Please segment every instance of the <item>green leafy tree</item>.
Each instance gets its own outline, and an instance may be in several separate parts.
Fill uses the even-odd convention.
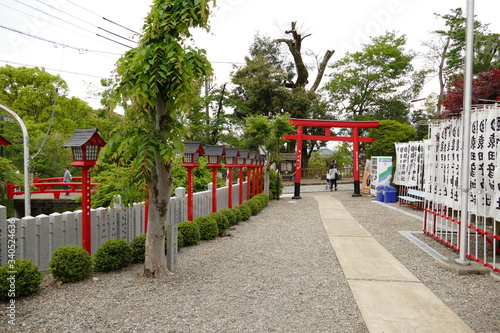
[[[66,96],[68,88],[60,76],[52,75],[38,68],[14,67],[8,65],[0,68],[0,103],[10,108],[23,119],[29,134],[29,142],[30,170],[38,177],[53,177],[62,175],[63,167],[68,165],[72,161],[71,150],[61,148],[76,128],[99,128],[101,134],[106,140],[111,129],[118,128],[122,117],[109,110],[94,110],[85,102],[78,98]],[[19,170],[23,169],[23,155],[22,134],[16,121],[2,122],[1,127],[2,135],[14,144],[5,149],[4,157],[10,159]],[[76,169],[71,171],[75,176],[80,170]]]
[[[191,36],[190,28],[198,28],[208,29],[209,0],[155,0],[148,15],[137,47],[128,51],[117,63],[118,82],[117,91],[123,100],[130,101],[131,107],[125,113],[127,123],[108,143],[107,152],[118,158],[124,164],[130,163],[131,173],[129,186],[136,186],[149,189],[149,217],[144,268],[144,277],[159,277],[167,272],[164,248],[165,219],[172,188],[172,168],[178,152],[183,150],[182,137],[184,130],[182,114],[188,111],[190,98],[197,93],[195,81],[209,74],[211,67],[203,51],[187,45],[185,41]]]
[[[279,153],[282,149],[286,141],[281,137],[285,134],[289,134],[295,132],[295,127],[290,124],[287,115],[281,116],[271,119],[262,115],[260,115],[246,118],[245,137],[249,139],[243,147],[258,151],[262,151],[265,153],[267,161],[266,162],[264,181],[265,194],[269,194],[269,170],[271,165],[275,162],[279,161]]]
[[[394,120],[381,120],[378,128],[373,128],[369,130],[368,136],[374,138],[374,142],[370,143],[366,150],[366,154],[368,157],[373,156],[392,156],[395,160],[396,154],[394,143],[399,142],[407,142],[415,140],[416,135],[414,127],[408,124],[398,122]]]
[[[329,96],[334,109],[339,115],[351,120],[364,120],[393,119],[403,122],[408,122],[408,117],[409,101],[418,95],[422,87],[424,76],[424,72],[414,72],[411,62],[416,53],[405,51],[406,39],[404,35],[399,36],[394,32],[388,32],[384,35],[372,38],[372,43],[363,45],[362,51],[351,53],[347,53],[345,57],[334,63],[330,68],[334,71],[330,76],[330,81],[326,84],[325,89]]]
[[[438,77],[440,90],[436,106],[437,112],[441,112],[441,101],[444,97],[445,91],[445,87],[454,81],[456,75],[463,75],[463,66],[465,58],[466,36],[466,19],[461,8],[456,8],[445,14],[435,14],[436,17],[444,20],[444,28],[433,31],[433,38],[428,42],[423,44],[429,48],[428,56],[430,72],[434,74]],[[484,71],[488,71],[492,67],[500,67],[500,34],[489,32],[489,25],[482,23],[476,19],[474,22],[474,42],[473,73],[477,74]]]

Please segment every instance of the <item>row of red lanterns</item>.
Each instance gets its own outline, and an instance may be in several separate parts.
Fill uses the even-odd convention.
[[[250,198],[251,183],[250,178],[258,185],[253,185],[257,195],[258,189],[262,190],[263,176],[262,169],[265,164],[265,155],[259,154],[255,152],[246,150],[241,150],[238,148],[228,148],[218,145],[205,145],[204,149],[199,141],[193,142],[184,142],[184,153],[182,166],[187,168],[188,174],[187,180],[188,210],[188,220],[193,220],[193,168],[199,166],[198,161],[200,156],[208,156],[208,162],[207,166],[212,168],[212,212],[217,212],[217,168],[224,166],[228,168],[228,208],[232,208],[232,188],[233,168],[239,167],[239,204],[241,205],[243,201],[243,168],[248,168],[247,199]]]

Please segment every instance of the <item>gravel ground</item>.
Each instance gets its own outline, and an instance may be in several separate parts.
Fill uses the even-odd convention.
[[[142,265],[134,265],[118,272],[96,273],[86,281],[59,286],[48,278],[41,291],[35,295],[16,301],[16,326],[7,325],[6,303],[1,304],[0,312],[1,328],[11,332],[368,332],[364,322],[324,230],[315,199],[306,191],[316,191],[325,187],[303,187],[302,199],[295,201],[285,197],[278,201],[273,201],[259,214],[229,230],[229,236],[180,249],[177,273],[160,279],[146,279],[141,277]],[[342,184],[337,192],[326,192],[321,194],[334,196],[342,202],[351,215],[476,332],[499,332],[499,309],[500,281],[489,275],[458,276],[438,268],[434,259],[398,233],[402,230],[416,231],[421,229],[420,220],[375,202],[370,197],[352,198],[352,186]],[[448,258],[456,257],[456,253],[427,237],[420,237]],[[409,210],[413,215],[419,212]]]

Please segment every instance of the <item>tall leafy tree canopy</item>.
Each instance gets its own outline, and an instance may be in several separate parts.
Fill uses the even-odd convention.
[[[197,94],[197,81],[210,73],[211,67],[205,56],[205,52],[187,44],[186,40],[191,36],[190,28],[198,28],[208,29],[209,7],[210,0],[155,0],[148,15],[137,47],[128,51],[117,63],[117,91],[120,99],[130,102],[130,107],[125,114],[127,122],[125,127],[116,132],[115,136],[108,144],[106,152],[131,168],[130,188],[134,188],[138,184],[149,190],[149,221],[146,242],[144,273],[145,277],[159,277],[167,272],[164,250],[165,219],[172,188],[172,170],[177,154],[183,149],[182,136],[184,132],[183,115],[189,111],[190,99]]]
[[[414,72],[411,62],[415,56],[414,52],[406,51],[406,37],[395,32],[388,32],[384,35],[372,38],[372,43],[363,45],[362,50],[354,53],[348,53],[341,59],[335,62],[331,67],[333,71],[324,89],[328,94],[334,110],[339,116],[349,120],[373,120],[390,118],[403,122],[408,122],[408,117],[409,101],[419,94],[423,84],[424,72]]]

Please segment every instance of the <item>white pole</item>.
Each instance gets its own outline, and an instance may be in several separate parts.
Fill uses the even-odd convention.
[[[29,165],[29,138],[27,129],[24,123],[20,117],[13,111],[6,107],[0,104],[0,108],[2,108],[6,111],[10,113],[19,123],[21,127],[23,135],[24,155],[24,180],[25,212],[25,216],[31,216],[30,188]]]
[[[466,41],[465,73],[464,84],[463,112],[462,119],[463,123],[462,130],[463,138],[461,186],[461,215],[459,253],[459,257],[456,262],[463,265],[467,265],[470,263],[466,258],[467,230],[467,226],[469,218],[468,208],[469,192],[469,178],[470,168],[469,164],[470,154],[470,125],[472,97],[473,51],[474,25],[474,0],[467,0]]]

